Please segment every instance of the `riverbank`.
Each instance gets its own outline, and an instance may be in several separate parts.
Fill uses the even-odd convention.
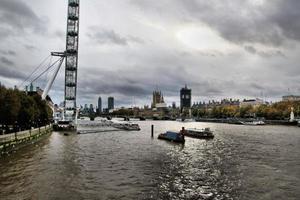
[[[36,142],[48,135],[51,134],[52,130],[52,125],[47,125],[42,127],[30,130],[23,131],[4,135],[0,135],[0,157],[5,154],[9,153],[16,150],[28,145]]]

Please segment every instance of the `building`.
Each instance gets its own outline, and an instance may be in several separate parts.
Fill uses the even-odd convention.
[[[164,98],[161,92],[162,91],[153,91],[153,97],[151,106],[152,108],[156,108],[158,103],[159,105],[160,103],[160,105],[165,103],[164,100]]]
[[[31,96],[38,95],[42,97],[44,91],[39,87],[36,87],[34,90],[34,87],[32,83],[30,85],[30,89],[28,92],[28,86],[25,87],[25,91],[27,95]],[[53,112],[54,110],[54,104],[52,100],[48,94],[45,98],[46,102],[48,105],[52,110]]]
[[[195,108],[211,108],[223,106],[239,106],[240,104],[240,103],[239,99],[235,99],[229,98],[231,99],[222,99],[221,101],[211,100],[207,101],[209,102],[203,102],[205,101],[201,102],[202,101],[198,102],[195,102],[192,107]]]
[[[155,106],[156,109],[166,109],[167,108],[167,104],[165,103],[157,103]]]
[[[282,101],[300,101],[300,96],[292,95],[286,95],[288,96],[283,96],[282,99]]]
[[[175,109],[176,107],[176,102],[172,102],[172,108]]]
[[[101,114],[102,112],[102,100],[100,96],[98,99],[98,109],[97,110],[98,114]]]
[[[93,104],[90,104],[89,111],[91,113],[95,112],[94,111],[94,107]]]
[[[180,90],[180,106],[181,112],[183,109],[187,109],[191,108],[191,89],[188,89],[186,84],[185,87]]]
[[[264,102],[262,99],[257,98],[255,99],[251,99],[247,100],[245,99],[241,102],[240,103],[240,107],[244,107],[249,106],[257,107],[265,103]]]
[[[113,110],[114,108],[114,97],[108,97],[108,110]]]

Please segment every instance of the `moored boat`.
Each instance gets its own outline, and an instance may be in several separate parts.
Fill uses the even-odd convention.
[[[179,143],[183,143],[185,142],[184,135],[179,132],[171,131],[167,131],[167,132],[159,134],[158,139],[161,139],[170,141]]]
[[[195,122],[195,119],[189,118],[177,118],[176,121],[181,122]]]
[[[141,130],[138,124],[137,124],[128,123],[124,124],[123,128],[124,130],[133,131],[140,131]]]
[[[56,131],[72,131],[76,130],[76,126],[73,122],[61,120],[61,121],[56,122],[58,123],[53,124],[53,130]]]
[[[210,139],[214,138],[213,130],[212,132],[210,129],[210,128],[201,129],[191,128],[190,129],[186,129],[185,134],[184,132],[185,136],[196,138],[205,139]]]
[[[240,122],[244,125],[251,125],[255,126],[260,125],[265,125],[265,122],[263,121],[249,121],[247,122]]]

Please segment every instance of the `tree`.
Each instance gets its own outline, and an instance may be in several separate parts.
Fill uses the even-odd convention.
[[[6,91],[7,91],[5,87],[4,86],[0,86],[0,124],[2,125],[4,124],[5,116],[5,109],[4,104],[5,106],[5,101]]]
[[[22,129],[27,129],[31,127],[33,121],[34,121],[36,113],[36,111],[35,111],[37,108],[36,104],[34,100],[31,96],[28,96],[23,94],[21,95],[20,96],[20,100],[21,106],[20,111],[18,117],[18,122]]]
[[[15,128],[16,122],[17,124],[18,115],[20,110],[21,104],[17,94],[14,90],[10,89],[8,89],[5,94],[4,97],[4,102],[2,111],[4,116],[3,122],[6,126],[6,131],[8,131],[8,125],[13,125]]]

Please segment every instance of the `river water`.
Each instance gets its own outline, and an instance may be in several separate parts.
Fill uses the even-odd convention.
[[[0,199],[101,199],[190,199],[300,199],[300,128],[296,127],[274,126],[248,126],[194,122],[188,123],[169,121],[140,121],[141,131],[137,132],[129,132],[123,131],[95,133],[65,136],[60,133],[55,132],[49,137],[31,146],[21,149],[13,154],[0,159]],[[171,129],[178,130],[183,126],[193,128],[211,127],[216,137],[212,140],[203,140],[187,138],[184,145],[176,144],[156,139],[158,133]],[[154,124],[155,137],[151,139],[151,124]]]

